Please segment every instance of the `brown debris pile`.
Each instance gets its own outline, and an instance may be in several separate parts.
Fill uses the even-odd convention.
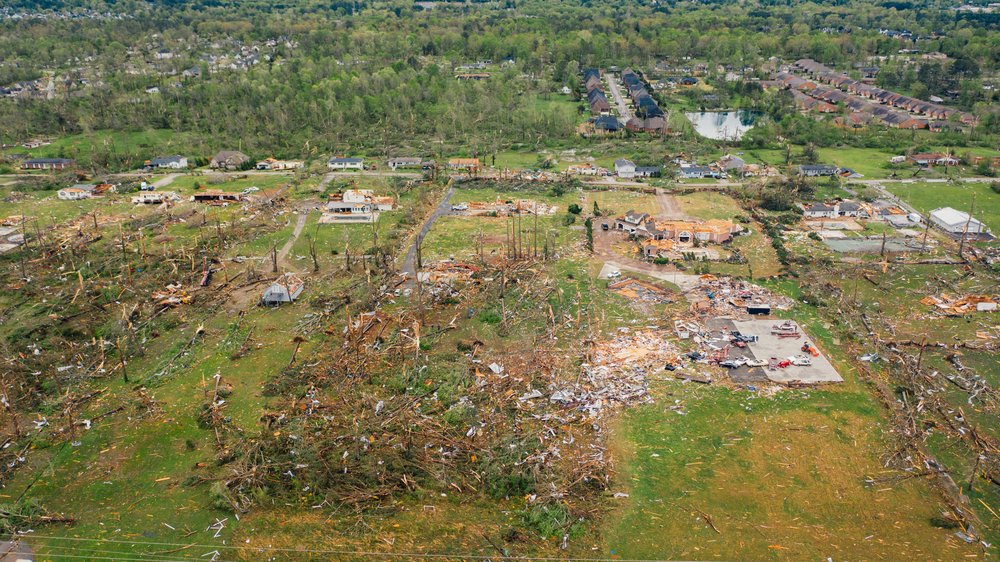
[[[942,312],[949,315],[962,315],[979,311],[995,311],[999,308],[996,298],[984,295],[966,295],[961,297],[957,297],[944,293],[937,296],[929,295],[920,301],[922,304],[935,307]]]
[[[656,303],[667,303],[673,301],[668,291],[654,284],[637,279],[629,277],[616,282],[609,284],[608,288],[612,291],[632,301],[638,301]]]
[[[773,309],[787,310],[793,306],[794,301],[788,297],[777,295],[762,287],[746,281],[729,277],[718,277],[711,275],[702,275],[698,286],[687,293],[688,297],[692,300],[692,308],[700,312],[712,312],[716,314],[741,315],[747,315],[747,306],[752,305],[768,305]]]
[[[151,293],[151,299],[157,307],[175,307],[184,304],[190,304],[193,299],[191,295],[182,288],[181,284],[169,284],[162,290],[155,291]]]

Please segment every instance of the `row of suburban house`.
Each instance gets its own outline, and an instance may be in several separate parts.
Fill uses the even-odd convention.
[[[932,120],[948,120],[953,116],[957,115],[959,121],[968,125],[976,124],[976,119],[974,115],[932,102],[926,101],[883,89],[862,81],[855,80],[844,74],[833,70],[811,59],[802,59],[795,62],[796,67],[806,72],[817,81],[834,87],[856,96],[913,113],[923,115]]]
[[[666,133],[667,125],[664,113],[648,90],[640,77],[632,69],[627,69],[621,73],[621,79],[626,88],[635,108],[636,116],[630,119],[626,124],[626,128],[637,131],[644,131],[656,133]]]
[[[595,68],[588,68],[583,70],[583,80],[586,91],[587,101],[592,114],[596,116],[603,115],[609,115],[611,111],[611,105],[603,89],[600,70]]]

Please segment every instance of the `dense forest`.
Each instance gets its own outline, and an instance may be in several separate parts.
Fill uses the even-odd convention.
[[[505,3],[443,3],[377,2],[154,2],[12,2],[0,20],[0,85],[37,77],[42,84],[52,75],[55,88],[53,98],[0,101],[0,140],[17,143],[41,135],[62,135],[100,130],[170,129],[191,132],[213,145],[240,144],[250,150],[291,156],[336,151],[386,152],[395,147],[412,147],[429,154],[444,150],[475,154],[519,144],[557,143],[575,136],[576,114],[548,111],[544,100],[564,84],[576,88],[580,67],[618,65],[649,69],[660,61],[692,61],[754,69],[753,78],[768,78],[767,64],[809,57],[851,70],[874,57],[887,57],[880,83],[918,95],[954,90],[957,105],[981,115],[981,131],[997,130],[993,89],[1000,37],[990,13],[973,21],[942,3],[916,7],[895,2],[760,3],[673,3],[512,0]],[[487,81],[457,81],[453,68],[478,60],[509,61]],[[266,45],[252,62],[236,68],[212,68],[213,55]],[[952,61],[904,66],[893,58],[902,49],[945,53]],[[754,103],[774,107],[782,103],[755,91]],[[908,40],[880,33],[882,29],[907,30]],[[181,74],[192,67],[200,71],[196,79]],[[169,60],[157,55],[169,50]]]

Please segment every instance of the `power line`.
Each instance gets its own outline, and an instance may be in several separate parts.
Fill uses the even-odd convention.
[[[449,554],[437,553],[396,552],[388,551],[384,552],[340,549],[321,549],[295,548],[249,545],[216,545],[193,543],[178,543],[151,541],[72,537],[62,537],[31,534],[21,537],[54,540],[89,542],[168,547],[194,547],[218,550],[234,550],[238,549],[259,550],[296,554],[341,555],[376,558],[450,559],[485,560],[495,560],[500,555],[491,555],[456,553]],[[650,559],[607,558],[596,558],[542,557],[534,556],[502,556],[506,560],[515,560],[555,562],[650,562]],[[136,560],[134,559],[120,558],[120,560]]]

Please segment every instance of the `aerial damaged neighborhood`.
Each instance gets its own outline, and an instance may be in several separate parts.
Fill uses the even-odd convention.
[[[995,4],[693,2],[599,4],[542,0],[507,2],[283,2],[55,3],[26,0],[0,7],[0,264],[0,494],[1,560],[829,560],[958,560],[994,558],[1000,540],[1000,56]]]

